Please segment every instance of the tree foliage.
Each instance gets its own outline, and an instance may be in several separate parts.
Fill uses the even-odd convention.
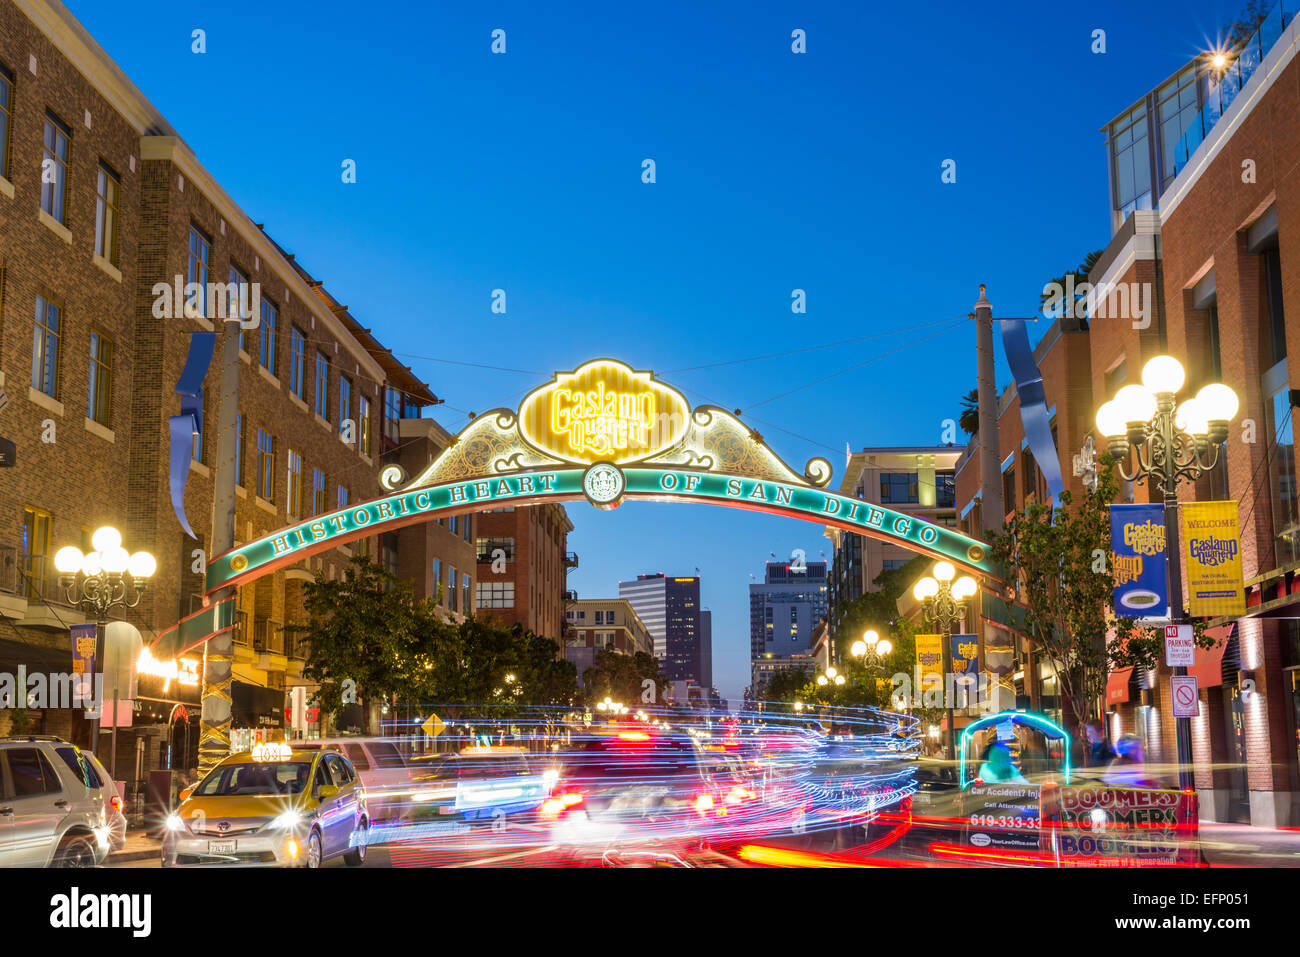
[[[658,658],[640,651],[630,656],[606,649],[598,649],[595,654],[593,665],[584,671],[582,677],[588,701],[592,703],[601,701],[608,697],[631,708],[643,701],[644,682],[651,681],[655,693],[653,703],[661,703],[667,682],[660,674]]]

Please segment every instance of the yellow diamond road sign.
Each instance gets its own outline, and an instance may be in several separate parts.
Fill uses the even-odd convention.
[[[437,737],[445,730],[445,726],[441,719],[434,713],[421,726],[422,730],[430,737]]]

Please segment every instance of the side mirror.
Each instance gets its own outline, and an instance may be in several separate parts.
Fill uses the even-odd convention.
[[[192,785],[185,788],[179,792],[179,799],[182,803],[188,800],[192,795],[195,789],[196,785]]]
[[[320,801],[326,801],[335,797],[340,791],[340,787],[332,785],[322,785],[319,790],[318,796]]]

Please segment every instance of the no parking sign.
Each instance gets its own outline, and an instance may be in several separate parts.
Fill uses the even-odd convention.
[[[1198,682],[1196,676],[1171,676],[1170,680],[1172,696],[1173,714],[1174,718],[1187,718],[1199,716]]]

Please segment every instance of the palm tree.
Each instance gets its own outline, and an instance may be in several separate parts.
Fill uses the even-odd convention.
[[[961,410],[959,418],[959,427],[969,435],[974,436],[979,430],[978,389],[973,387],[961,400]]]

